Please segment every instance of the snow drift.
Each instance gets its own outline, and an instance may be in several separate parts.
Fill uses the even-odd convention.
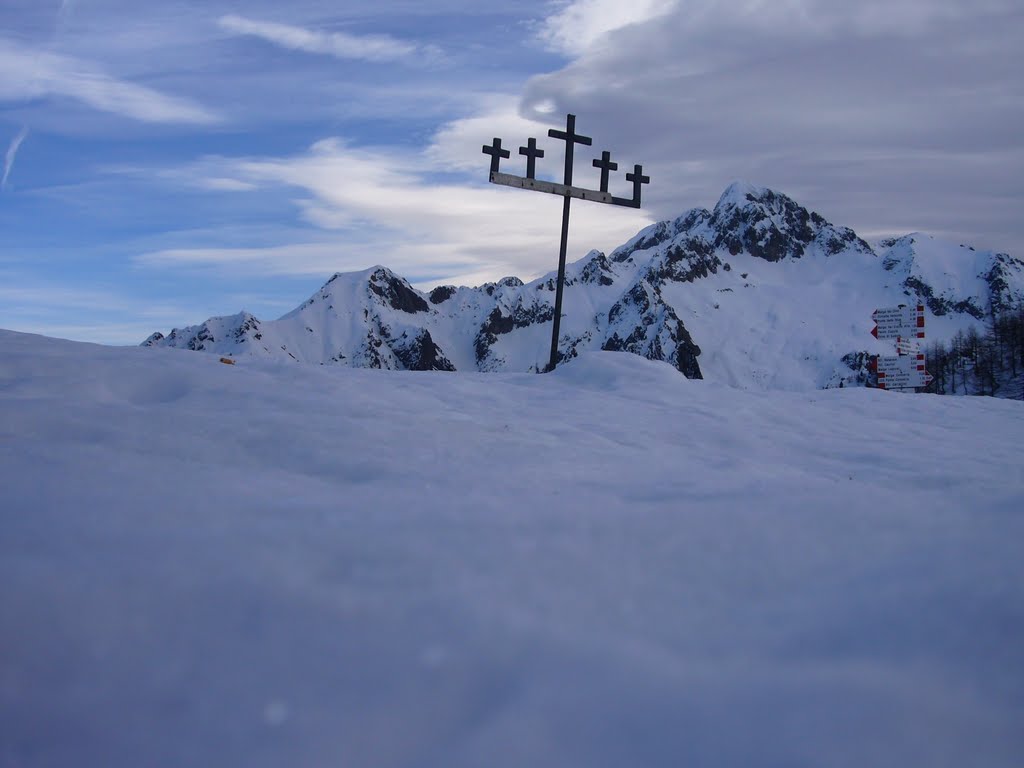
[[[436,374],[297,365],[246,358],[229,367],[214,357],[169,349],[113,349],[0,331],[0,764],[7,766],[446,766],[678,766],[682,765],[1009,766],[1024,763],[1023,698],[1024,484],[1020,464],[1024,405],[1014,401],[901,395],[863,388],[804,393],[746,391],[682,377],[673,365],[610,352],[584,352],[553,374]]]

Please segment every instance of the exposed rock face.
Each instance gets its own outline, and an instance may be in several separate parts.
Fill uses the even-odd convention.
[[[646,280],[640,280],[608,312],[609,334],[601,349],[613,351],[626,351],[650,359],[670,362],[689,378],[698,379],[702,377],[697,358],[700,354],[700,350],[673,309],[665,304],[657,286]]]
[[[945,315],[951,312],[966,313],[977,319],[983,319],[985,312],[971,297],[953,302],[943,297],[935,296],[933,289],[919,278],[912,275],[905,279],[903,285],[912,293],[922,299],[932,313],[937,316]]]
[[[835,227],[816,213],[810,212],[785,195],[777,192],[736,182],[726,190],[710,218],[709,225],[715,232],[714,248],[725,248],[732,256],[745,251],[755,257],[775,262],[785,258],[800,258],[812,246],[816,246],[830,256],[849,249],[871,252],[870,246],[849,229]]]
[[[689,378],[709,377],[740,386],[777,387],[857,386],[871,381],[865,359],[880,352],[867,347],[871,308],[915,301],[924,303],[945,333],[1024,302],[1024,262],[1009,256],[953,246],[918,233],[883,242],[878,253],[848,228],[835,226],[777,191],[736,183],[727,188],[713,210],[695,208],[670,221],[654,223],[608,255],[596,250],[567,268],[558,359],[566,361],[587,350],[623,351],[670,363]],[[277,321],[261,321],[247,313],[211,319],[202,324],[151,335],[143,345],[177,347],[241,357],[259,357],[321,364],[429,371],[541,371],[547,363],[555,290],[554,272],[526,284],[512,276],[474,288],[438,286],[425,295],[385,267],[376,266],[362,272],[334,275],[310,299]]]
[[[593,251],[586,257],[584,266],[580,271],[579,281],[588,284],[594,284],[602,286],[610,286],[614,284],[615,274],[608,258],[602,252]]]
[[[455,294],[457,290],[455,286],[439,286],[433,289],[429,295],[429,299],[432,304],[441,304]]]
[[[403,279],[396,276],[389,270],[382,268],[377,268],[370,276],[367,282],[369,289],[384,300],[389,306],[400,311],[412,314],[419,312],[429,312],[430,308],[427,302]]]
[[[989,298],[990,310],[994,310],[998,313],[1007,311],[1024,303],[1024,262],[1003,253],[998,253],[993,256],[991,267],[982,273],[981,277],[989,287]]]
[[[417,371],[455,371],[455,367],[444,355],[441,349],[434,341],[429,331],[424,328],[416,332],[404,331],[400,337],[391,342],[391,347],[396,357],[405,369]]]
[[[509,334],[516,329],[527,328],[531,326],[549,323],[553,320],[554,312],[552,306],[534,297],[532,302],[527,305],[521,295],[519,300],[510,310],[497,305],[482,323],[474,341],[474,349],[477,367],[481,371],[503,370],[507,362],[505,357],[496,354],[492,351],[500,336]]]
[[[965,314],[979,320],[994,312],[1003,312],[1024,302],[1024,262],[1003,253],[980,252],[968,246],[943,243],[928,235],[915,233],[903,237],[884,240],[879,246],[886,249],[882,267],[900,281],[906,295],[917,297],[937,317],[952,314]]]
[[[826,383],[825,388],[840,388],[854,386],[875,386],[877,382],[877,372],[872,365],[872,355],[866,351],[850,352],[843,356],[841,360],[846,369],[837,368],[830,380]]]

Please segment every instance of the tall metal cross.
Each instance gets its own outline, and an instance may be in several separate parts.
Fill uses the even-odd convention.
[[[549,137],[566,141],[564,173],[564,183],[567,187],[572,184],[574,152],[574,145],[578,143],[587,146],[592,145],[592,138],[575,134],[575,115],[567,114],[567,131],[561,131],[554,129],[549,129],[548,133]]]
[[[527,167],[526,178],[531,179],[535,179],[535,163],[537,158],[542,158],[545,154],[544,150],[536,148],[536,139],[531,137],[528,141],[528,147],[519,147],[519,154],[527,156]]]
[[[618,164],[610,160],[610,152],[604,151],[600,160],[594,159],[593,166],[601,169],[600,184],[600,189],[603,193],[608,191],[609,176],[609,172],[618,169]]]
[[[510,151],[501,148],[501,138],[494,138],[492,146],[484,145],[483,152],[491,156],[490,172],[494,173],[498,171],[501,158],[510,158]]]
[[[611,161],[609,152],[603,151],[601,160],[593,159],[593,166],[601,170],[599,191],[573,186],[574,148],[576,144],[592,146],[592,139],[576,133],[576,116],[568,113],[565,131],[549,129],[548,136],[566,142],[563,184],[535,179],[535,159],[544,157],[544,150],[537,148],[536,139],[530,138],[526,147],[520,147],[519,154],[527,157],[526,177],[499,172],[500,160],[510,158],[510,152],[502,148],[500,139],[496,137],[491,145],[484,145],[482,152],[491,156],[490,182],[498,184],[563,196],[563,209],[558,273],[549,364],[546,371],[554,371],[558,360],[558,345],[566,262],[570,200],[574,198],[640,209],[642,185],[650,183],[650,178],[644,175],[642,165],[635,165],[632,173],[626,173],[626,180],[633,183],[633,198],[615,197],[608,192],[609,173],[618,169],[618,164]]]

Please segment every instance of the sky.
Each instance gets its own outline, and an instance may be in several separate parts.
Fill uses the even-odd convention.
[[[639,210],[579,202],[573,205],[568,258],[578,259],[594,248],[609,251],[649,223],[713,204],[736,178],[776,189],[871,241],[915,230],[1024,257],[1024,45],[1024,8],[1018,0],[771,0],[570,0],[511,0],[497,5],[466,0],[295,0],[286,4],[267,0],[2,0],[0,12],[0,327],[115,345],[138,343],[152,333],[244,310],[270,320],[296,307],[333,274],[383,264],[424,289],[442,283],[472,285],[514,274],[528,281],[556,267],[561,206],[556,198],[488,184],[483,144],[498,136],[514,154],[501,168],[522,175],[526,164],[515,150],[533,136],[546,151],[537,176],[560,177],[559,143],[546,135],[572,112],[593,146],[577,148],[575,184],[598,187],[591,159],[607,149],[621,167],[611,180],[612,194],[631,195],[623,173],[639,162],[651,179]]]

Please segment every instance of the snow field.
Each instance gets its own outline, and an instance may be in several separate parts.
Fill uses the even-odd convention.
[[[1022,403],[984,398],[946,398],[855,389],[808,392],[750,392],[684,378],[670,367],[625,354],[589,353],[548,375],[389,372],[241,360],[236,366],[180,350],[104,348],[0,331],[0,766],[676,766],[680,765],[1011,766],[1024,762],[1024,652],[1019,641],[1024,625]]]

